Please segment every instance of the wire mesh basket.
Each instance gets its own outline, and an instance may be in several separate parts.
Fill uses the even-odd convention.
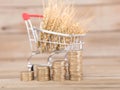
[[[84,45],[83,38],[86,35],[84,34],[66,34],[57,32],[49,31],[51,30],[46,30],[42,29],[42,27],[38,29],[39,28],[34,27],[31,21],[31,18],[41,18],[42,20],[43,16],[42,15],[38,15],[34,14],[23,13],[23,18],[25,22],[28,34],[29,41],[30,43],[31,51],[32,51],[31,55],[28,59],[28,66],[27,64],[29,71],[33,70],[33,63],[32,65],[30,61],[32,57],[33,56],[37,54],[44,53],[50,53],[50,55],[48,57],[48,63],[44,65],[42,64],[39,65],[46,66],[51,66],[52,64],[52,57],[57,54],[62,52],[66,53],[64,57],[65,61],[67,61],[67,52],[72,50],[77,51],[82,50],[83,48],[83,43]]]

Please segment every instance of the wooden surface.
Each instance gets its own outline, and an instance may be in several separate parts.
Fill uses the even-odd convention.
[[[90,79],[90,80],[99,79],[120,79],[120,58],[114,58],[116,57],[112,58],[86,58],[84,56],[83,63],[83,76],[85,80]],[[8,60],[4,61],[0,61],[0,79],[4,78],[8,79],[13,78],[18,78],[20,74],[21,71],[23,71],[27,70],[27,60]],[[34,59],[33,58],[32,63],[36,64],[34,63],[46,63],[46,59],[45,58],[43,59]]]
[[[89,57],[119,57],[120,55],[120,32],[98,32],[94,33],[88,33],[88,34],[85,38],[84,52],[84,56]],[[23,58],[21,59],[26,59],[30,54],[30,49],[28,39],[26,34],[7,34],[5,35],[0,35],[1,42],[0,47],[0,58],[1,60],[6,59],[15,59],[15,60],[19,59]]]
[[[119,90],[120,88],[120,58],[84,58],[83,63],[83,80],[79,82],[70,81],[60,82],[55,82],[51,81],[45,82],[38,82],[34,80],[35,81],[27,82],[21,82],[19,76],[20,78],[20,72],[26,70],[27,61],[19,60],[15,60],[1,61],[0,66],[0,89],[10,89],[21,90],[19,89],[26,90],[38,89],[51,90],[55,90],[53,89],[62,90],[60,89],[65,90],[67,89],[72,90],[81,90],[79,89],[86,90]],[[45,63],[45,61],[44,59],[40,60],[35,60],[34,58],[34,63]]]
[[[108,80],[86,80],[79,82],[68,81],[64,82],[52,82],[54,81],[46,82],[38,82],[34,81],[30,82],[21,82],[17,79],[8,79],[4,80],[0,80],[2,82],[3,82],[0,86],[3,90],[9,90],[7,89],[12,90],[34,90],[32,89],[39,90],[39,89],[46,90],[67,90],[65,89],[74,90],[81,90],[79,89],[86,90],[119,90],[120,86],[120,80],[110,80],[112,79]]]
[[[84,55],[87,57],[119,57],[120,55],[120,42],[119,44],[120,35],[119,37],[120,31],[120,13],[119,11],[120,7],[119,0],[90,0],[92,1],[86,0],[83,1],[75,0],[75,6],[78,11],[78,12],[82,13],[81,12],[86,10],[90,8],[90,14],[94,16],[94,20],[85,27],[89,29],[89,32],[85,38],[85,46]],[[29,56],[30,52],[29,44],[27,36],[26,29],[24,22],[22,19],[21,15],[23,12],[36,13],[42,13],[42,2],[41,0],[37,0],[33,2],[31,1],[33,0],[12,0],[12,3],[11,0],[0,0],[0,44],[0,58],[1,60],[12,59],[19,59],[23,58],[25,59]],[[37,26],[39,29],[40,20],[36,19],[38,21],[35,26]],[[80,20],[79,16],[78,14],[77,18],[79,18],[78,20]]]
[[[43,10],[42,9],[42,0],[34,0],[36,1],[30,0],[0,0],[0,90],[2,89],[7,90],[7,89],[12,90],[25,90],[42,89],[47,90],[51,89],[56,90],[61,90],[59,89],[66,90],[66,89],[75,90],[120,90],[120,11],[119,13],[120,7],[120,0],[71,0],[74,4],[78,12],[80,13],[86,10],[88,10],[89,14],[94,16],[93,20],[85,27],[88,28],[89,32],[85,38],[84,52],[83,71],[84,80],[80,82],[69,82],[67,81],[63,83],[57,82],[45,82],[47,83],[34,81],[32,82],[21,82],[19,79],[20,71],[26,70],[27,60],[28,56],[30,55],[30,51],[29,44],[27,36],[26,29],[24,22],[22,19],[21,14],[24,12],[42,14]],[[36,63],[45,62],[47,55],[44,54],[33,57],[33,62]],[[35,19],[39,22],[35,24],[38,28],[41,20]],[[76,18],[80,20],[79,14]]]
[[[120,7],[119,3],[118,5],[103,6],[99,5],[95,6],[86,6],[76,5],[76,10],[79,12],[83,11],[88,10],[88,13],[93,16],[93,18],[92,22],[88,24],[87,28],[91,31],[100,31],[98,32],[105,31],[119,31],[120,27],[120,16],[119,18],[120,12],[118,12],[120,8]],[[42,11],[42,7],[31,7],[33,6],[27,7],[21,6],[17,8],[18,7],[13,7],[10,3],[10,6],[0,6],[0,33],[4,34],[13,33],[25,33],[25,29],[26,30],[24,25],[24,21],[22,20],[22,16],[21,16],[23,12],[36,13],[40,14],[44,11]],[[80,21],[80,17],[78,15],[77,17],[75,17],[79,20],[77,21]],[[38,22],[38,26],[39,28],[39,24]],[[91,8],[90,9],[90,10],[87,9]],[[16,14],[13,14],[14,13]]]
[[[92,14],[94,17],[91,23],[90,22],[87,27],[90,31],[119,31],[120,27],[120,16],[119,18],[120,12],[119,13],[120,5],[120,1],[118,0],[94,0],[88,1],[90,0],[86,0],[82,2],[78,1],[80,0],[75,0],[76,2],[75,6],[78,12],[80,13],[86,11],[84,10],[88,10],[88,14],[89,12],[91,16]],[[12,2],[9,0],[0,0],[0,33],[4,34],[21,33],[25,33],[25,28],[24,23],[21,16],[23,12],[36,13],[41,14],[43,12],[41,4],[42,2],[41,0],[37,0],[34,2],[31,1],[33,0],[25,0],[27,1],[19,0],[13,0]],[[79,15],[77,18],[79,18],[78,20],[80,21],[80,19]],[[87,9],[91,8],[90,9],[90,10]],[[101,5],[104,4],[106,5]],[[86,1],[86,5],[85,3]],[[114,4],[115,3],[117,4]],[[39,24],[38,25],[39,27]]]

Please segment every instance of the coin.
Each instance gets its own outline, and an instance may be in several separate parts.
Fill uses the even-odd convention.
[[[23,71],[22,70],[21,75],[20,77],[21,81],[32,81],[34,78],[34,72],[32,71]]]
[[[50,80],[50,70],[48,66],[38,66],[37,69],[37,80],[40,81],[46,81]]]
[[[82,51],[72,51],[68,52],[69,68],[70,78],[70,80],[72,80],[77,81],[82,80]]]
[[[52,65],[53,71],[53,80],[56,81],[64,81],[65,79],[65,72],[66,74],[65,67],[65,61],[60,60],[62,61],[57,61],[53,62],[53,67]]]
[[[63,61],[57,61],[53,62],[53,66],[52,64],[53,68],[61,67],[64,67],[65,66],[65,62]]]
[[[82,77],[77,78],[79,77],[75,78],[71,77],[70,80],[75,81],[81,81],[82,79]]]

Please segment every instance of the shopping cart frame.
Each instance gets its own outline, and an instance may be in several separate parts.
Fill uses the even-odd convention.
[[[84,45],[83,38],[86,34],[65,34],[51,31],[45,30],[41,28],[39,29],[33,26],[32,21],[31,23],[31,18],[42,18],[40,19],[44,18],[43,15],[33,14],[23,13],[22,15],[26,25],[28,36],[30,44],[30,47],[32,52],[29,58],[28,57],[28,62],[27,66],[29,71],[32,71],[33,69],[33,65],[34,65],[36,64],[31,64],[30,59],[31,61],[31,58],[35,55],[40,54],[39,50],[38,49],[34,50],[33,48],[33,44],[32,46],[33,42],[35,45],[39,40],[40,34],[41,33],[46,33],[54,35],[58,35],[60,37],[65,37],[74,38],[74,39],[78,38],[80,40],[77,40],[77,43],[75,39],[74,43],[70,43],[69,46],[67,43],[63,42],[62,43],[58,41],[59,42],[53,42],[47,41],[45,42],[48,43],[61,44],[66,46],[64,50],[55,51],[51,52],[51,53],[48,58],[48,63],[44,65],[44,64],[41,65],[46,66],[50,66],[51,68],[52,64],[52,61],[53,63],[52,58],[53,56],[59,53],[63,53],[64,52],[66,53],[64,57],[65,61],[68,62],[67,59],[67,53],[69,50],[73,50],[73,48],[74,44],[78,46],[79,46],[79,50],[82,50],[83,48],[83,43]],[[44,42],[46,41],[40,41],[40,42]],[[68,65],[69,64],[65,65],[68,66]],[[39,65],[38,63],[37,65]],[[30,33],[31,32],[33,33]]]

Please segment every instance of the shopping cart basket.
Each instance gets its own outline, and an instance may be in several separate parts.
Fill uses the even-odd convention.
[[[67,34],[55,32],[53,32],[49,30],[45,30],[41,28],[38,28],[34,27],[31,21],[31,18],[42,18],[40,19],[45,18],[41,15],[33,14],[23,13],[23,18],[25,22],[28,34],[29,41],[30,43],[31,51],[32,51],[31,55],[28,59],[28,66],[27,64],[29,71],[33,70],[33,65],[35,64],[31,64],[30,60],[32,57],[33,56],[37,54],[44,53],[45,53],[45,51],[50,53],[49,57],[48,58],[48,63],[44,65],[51,66],[52,64],[52,59],[53,59],[52,57],[57,54],[65,52],[63,53],[65,53],[64,60],[67,61],[67,52],[71,50],[82,50],[83,48],[83,43],[84,45],[83,38],[86,35],[84,34]],[[47,44],[49,45],[49,49],[52,49],[50,50],[49,51],[47,47],[46,50],[43,52],[40,51],[43,46],[40,44]],[[52,38],[49,38],[49,40],[46,40],[44,36],[45,35],[49,35],[54,36],[52,37],[57,39],[53,40]],[[55,51],[56,46],[62,47],[63,48],[56,49]],[[43,35],[41,39],[41,34]]]

